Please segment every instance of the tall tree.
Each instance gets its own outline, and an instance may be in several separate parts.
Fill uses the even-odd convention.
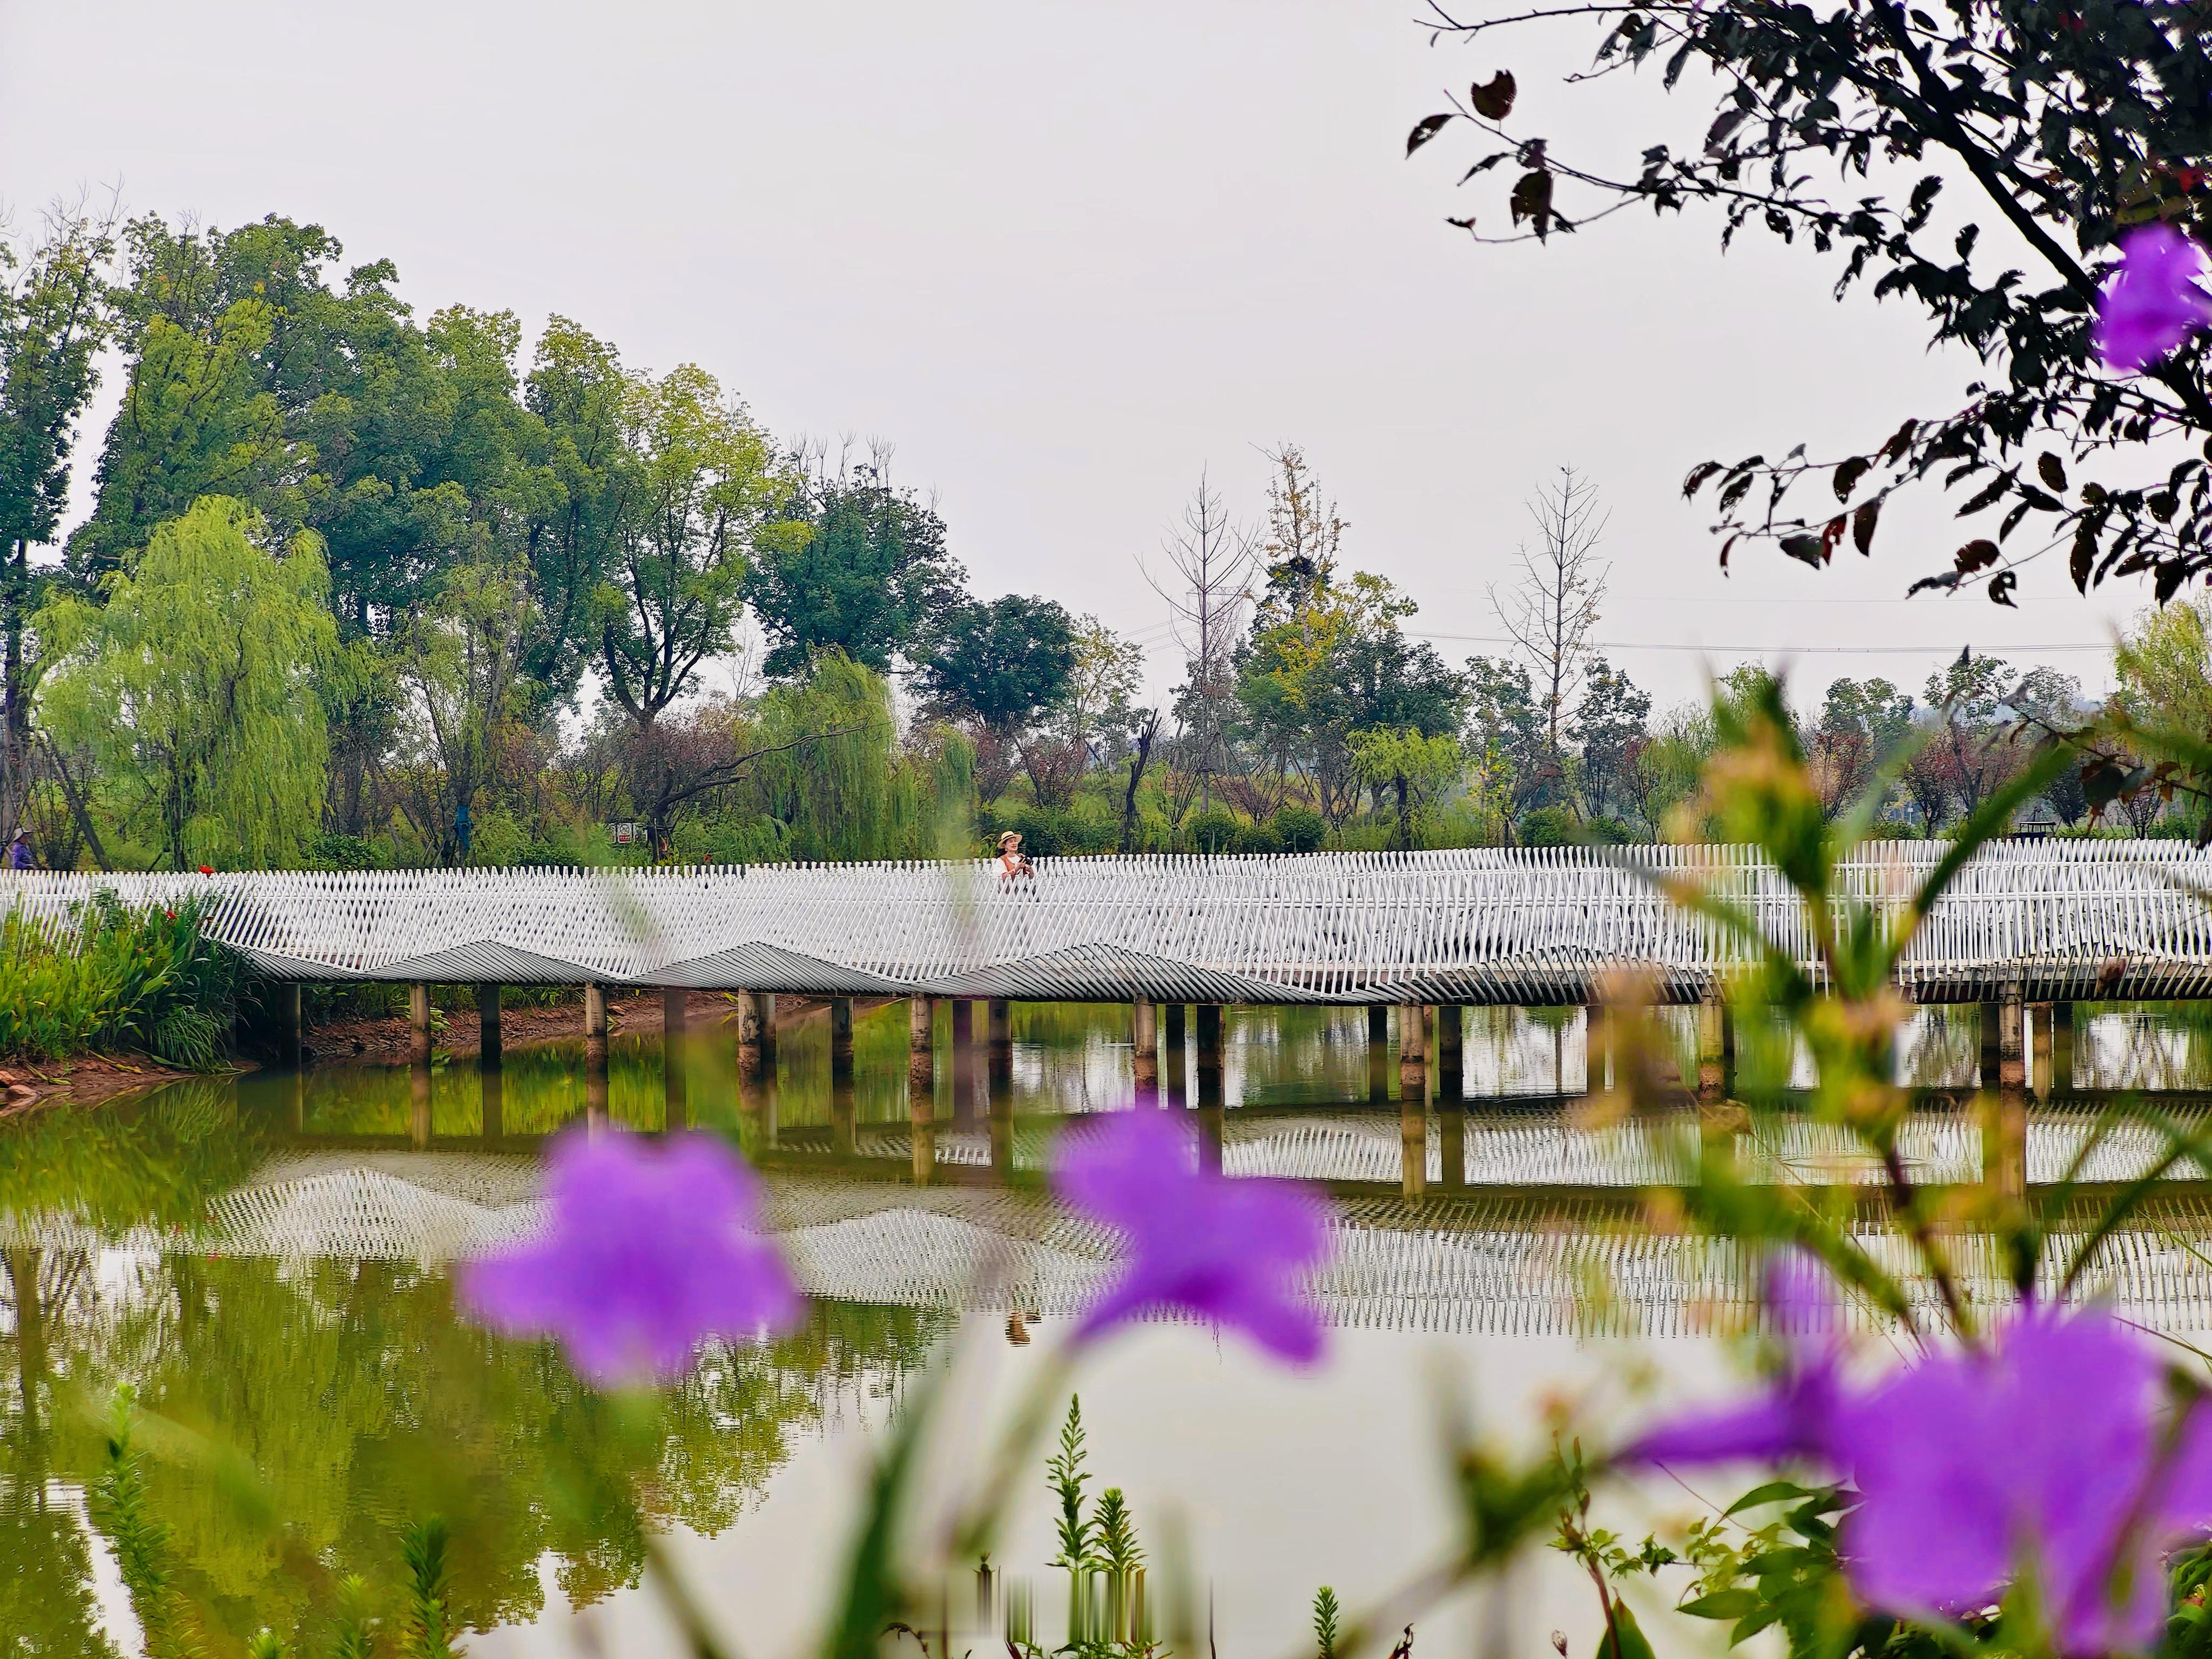
[[[1055,601],[1008,594],[988,603],[971,600],[952,608],[937,631],[921,668],[921,683],[943,711],[973,722],[990,744],[979,760],[979,786],[986,803],[1004,789],[1028,731],[1038,718],[1064,698],[1078,662],[1075,620]]]
[[[744,594],[771,646],[763,670],[774,678],[803,675],[816,653],[830,648],[881,675],[890,673],[895,659],[910,659],[941,613],[961,595],[965,572],[946,549],[946,526],[932,505],[891,482],[889,450],[879,446],[866,461],[842,460],[835,469],[817,453],[804,470],[804,487],[793,492],[782,534],[764,540],[747,572]]]
[[[2161,218],[2202,234],[2212,224],[2212,46],[2193,8],[2115,0],[2002,0],[1912,7],[1894,0],[1837,0],[1833,5],[1547,3],[1465,23],[1435,7],[1443,30],[1491,45],[1498,28],[1557,21],[1592,32],[1600,72],[1573,77],[1601,99],[1623,90],[1614,69],[1664,64],[1662,85],[1674,95],[1710,101],[1702,140],[1684,147],[1656,133],[1632,172],[1583,159],[1566,136],[1515,123],[1516,77],[1504,69],[1413,130],[1413,149],[1457,124],[1491,151],[1467,178],[1510,158],[1504,214],[1482,217],[1481,241],[1576,229],[1626,204],[1717,215],[1723,248],[1748,228],[1834,261],[1837,293],[1863,281],[1924,313],[1934,341],[1963,344],[1987,370],[1955,412],[1864,434],[1869,448],[1816,460],[1802,446],[1692,470],[1688,491],[1718,479],[1723,563],[1741,538],[1771,541],[1787,556],[1822,566],[1846,536],[1868,553],[1887,500],[1932,478],[1965,496],[1963,516],[2004,508],[2000,526],[1961,547],[1935,584],[1984,583],[1990,599],[2011,604],[2018,558],[2071,538],[2071,575],[2080,589],[2111,576],[2148,575],[2161,600],[2212,565],[2212,396],[2201,341],[2133,378],[2113,378],[2094,358],[2089,320],[2115,240],[2128,227]],[[1600,118],[1585,136],[1615,150],[1619,125]],[[1947,185],[1966,191],[1955,213],[1934,212]]]
[[[1589,811],[1599,816],[1614,815],[1632,805],[1636,795],[1632,774],[1634,759],[1647,734],[1652,700],[1623,672],[1614,670],[1602,656],[1593,658],[1587,670],[1568,733],[1578,747],[1580,781]]]
[[[323,799],[327,738],[312,681],[335,645],[335,628],[326,611],[329,577],[314,536],[302,532],[282,551],[264,547],[267,526],[241,501],[211,495],[153,533],[143,555],[104,580],[102,605],[65,595],[40,612],[37,625],[57,658],[40,691],[40,714],[61,742],[85,744],[173,869],[205,861],[254,867],[295,859],[315,829]]]
[[[1810,770],[1830,815],[1840,812],[1863,793],[1881,765],[1911,738],[1914,724],[1913,698],[1880,677],[1860,681],[1841,677],[1827,687],[1820,716],[1808,739]]]
[[[97,355],[112,325],[106,267],[115,251],[112,227],[77,214],[57,217],[43,240],[24,253],[0,240],[0,844],[12,838],[27,800],[32,763],[31,708],[34,666],[27,651],[26,629],[38,600],[31,552],[53,541],[66,502],[76,422],[97,384]]]
[[[726,395],[713,375],[686,364],[658,380],[640,377],[631,383],[627,415],[635,476],[610,580],[599,590],[597,620],[605,690],[636,726],[648,726],[690,688],[702,662],[733,647],[748,554],[757,534],[788,495],[793,481],[779,464],[772,442],[737,398]]]
[[[1174,693],[1174,710],[1187,735],[1187,769],[1197,775],[1201,811],[1211,806],[1213,780],[1231,768],[1228,739],[1237,694],[1236,658],[1242,639],[1259,551],[1253,537],[1228,519],[1204,471],[1176,526],[1162,539],[1168,574],[1157,577],[1146,568],[1146,580],[1168,605],[1172,634],[1185,659],[1185,679]]]
[[[1509,810],[1515,814],[1550,802],[1565,790],[1567,780],[1553,762],[1544,714],[1536,698],[1527,664],[1503,658],[1474,657],[1467,665],[1466,680],[1469,694],[1468,750],[1484,759],[1486,771],[1503,785]]]
[[[1518,550],[1519,577],[1503,596],[1494,586],[1490,591],[1491,604],[1528,667],[1544,728],[1549,769],[1563,777],[1568,770],[1565,737],[1590,665],[1590,635],[1598,622],[1607,573],[1595,554],[1607,521],[1594,487],[1571,467],[1562,467],[1558,481],[1540,489],[1527,507],[1538,532],[1539,546],[1532,550],[1524,542]]]

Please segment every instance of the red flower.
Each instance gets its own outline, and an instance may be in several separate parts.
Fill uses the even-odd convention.
[[[212,876],[215,872],[210,867],[204,865],[198,866],[199,873],[204,876]]]

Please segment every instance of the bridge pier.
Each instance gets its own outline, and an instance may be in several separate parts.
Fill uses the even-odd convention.
[[[1164,1107],[1172,1110],[1182,1110],[1188,1108],[1187,1006],[1180,1001],[1165,1004],[1165,1051],[1164,1060],[1165,1083]]]
[[[854,1069],[854,1019],[853,1000],[848,997],[833,997],[829,1005],[830,1063],[833,1083],[840,1078],[850,1082]]]
[[[2008,1198],[2024,1198],[2027,1182],[2027,1077],[2023,1030],[2025,1007],[2018,985],[2005,987],[1994,1007],[1997,1054],[1993,1121],[1985,1131],[1985,1169],[2000,1192]]]
[[[2002,1007],[2000,1000],[1990,999],[1978,1004],[1978,1086],[1984,1090],[1997,1087],[2000,1069]]]
[[[1717,1105],[1725,1097],[1727,1086],[1726,1065],[1727,1007],[1717,987],[1701,1000],[1697,1007],[1697,1098],[1701,1106]]]
[[[671,1129],[681,1127],[688,1121],[688,991],[681,987],[663,988],[665,1126]]]
[[[2075,1004],[2068,1000],[2051,1005],[2051,1033],[2050,1074],[2051,1092],[2071,1091],[2075,1086]]]
[[[1369,1079],[1369,1100],[1370,1104],[1383,1104],[1389,1100],[1389,1007],[1376,1003],[1367,1006]]]
[[[1444,1005],[1435,1008],[1436,1083],[1435,1094],[1437,1103],[1447,1108],[1464,1099],[1463,1060],[1463,1008],[1458,1005]]]
[[[608,1058],[605,1041],[603,1036],[595,1046],[587,1043],[585,1073],[586,1122],[587,1133],[596,1134],[604,1131],[610,1122],[610,1097]]]
[[[1015,1146],[1012,1103],[1010,1084],[1010,1063],[1007,1071],[1007,1086],[1001,1087],[995,1044],[987,1074],[989,1085],[987,1109],[992,1170],[1002,1182],[1013,1175]],[[994,1010],[1005,1006],[1002,1003],[994,1003]]]
[[[503,1062],[501,1039],[501,988],[498,984],[480,984],[476,987],[479,1028],[479,1071],[495,1073],[502,1068]]]
[[[754,991],[740,994],[738,1061],[741,1073],[756,1078],[774,1069],[775,1059],[775,994]]]
[[[1133,1103],[1139,1108],[1157,1108],[1159,1104],[1159,1079],[1155,1006],[1150,999],[1138,998],[1132,1004]]]
[[[587,982],[584,988],[584,1022],[587,1066],[596,1056],[597,1066],[603,1073],[605,1067],[608,1033],[608,1016],[604,987],[597,982]]]
[[[1407,1003],[1399,1007],[1399,1066],[1401,1144],[1401,1189],[1406,1198],[1418,1200],[1426,1192],[1427,1136],[1426,1008],[1422,1004]]]
[[[989,1085],[994,1100],[1002,1093],[1010,1091],[1012,1066],[1010,1002],[1004,999],[993,999],[988,1003],[988,1056]]]
[[[297,980],[276,982],[273,1012],[276,1023],[276,1058],[278,1066],[297,1069],[302,1062],[304,1024],[302,986]]]
[[[1587,1004],[1584,1012],[1585,1061],[1585,1097],[1594,1099],[1612,1094],[1619,1086],[1615,1062],[1616,1035],[1614,1014],[1610,1004],[1600,998]]]
[[[936,1079],[934,1036],[936,999],[917,996],[909,999],[909,1060],[908,1071],[909,1129],[913,1179],[916,1185],[927,1184],[934,1169],[934,1104]]]
[[[480,1131],[481,1138],[487,1142],[495,1142],[504,1137],[503,1109],[504,1072],[495,1069],[480,1073],[482,1096]]]
[[[427,983],[418,982],[410,985],[410,1060],[411,1065],[426,1066],[430,1062],[432,1049],[430,988]]]
[[[832,1152],[839,1157],[851,1158],[856,1154],[856,1091],[852,1070],[849,1065],[841,1072],[833,1069],[830,1089],[830,1120]]]
[[[414,1151],[426,1151],[429,1146],[433,1128],[432,1093],[433,1072],[427,1063],[410,1065],[410,1139]]]
[[[1201,1167],[1219,1172],[1224,1134],[1223,1007],[1217,1004],[1199,1004],[1196,1008],[1197,1041],[1196,1067]]]
[[[2031,1005],[2028,1012],[2030,1022],[2028,1085],[2031,1093],[2047,1099],[2055,1092],[2052,1068],[2053,1004],[2041,1003]]]
[[[952,1120],[957,1124],[971,1123],[975,1118],[975,1060],[973,1024],[974,1002],[962,998],[951,1003],[951,1030],[953,1098]]]

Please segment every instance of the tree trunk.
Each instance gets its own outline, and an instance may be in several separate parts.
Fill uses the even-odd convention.
[[[27,582],[27,544],[19,539],[7,550],[4,573],[0,573],[0,627],[4,627],[4,660],[0,660],[0,847],[12,840],[27,800],[29,777],[29,699],[25,678],[23,641]]]

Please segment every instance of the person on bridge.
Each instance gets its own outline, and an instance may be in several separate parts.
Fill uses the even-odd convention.
[[[6,850],[4,863],[7,869],[28,870],[36,868],[36,862],[28,839],[27,829],[19,826],[11,842]]]
[[[999,853],[997,860],[1003,884],[1010,884],[1018,879],[1033,878],[1034,872],[1029,860],[1020,851],[1023,837],[1018,832],[1006,831],[999,838]]]

